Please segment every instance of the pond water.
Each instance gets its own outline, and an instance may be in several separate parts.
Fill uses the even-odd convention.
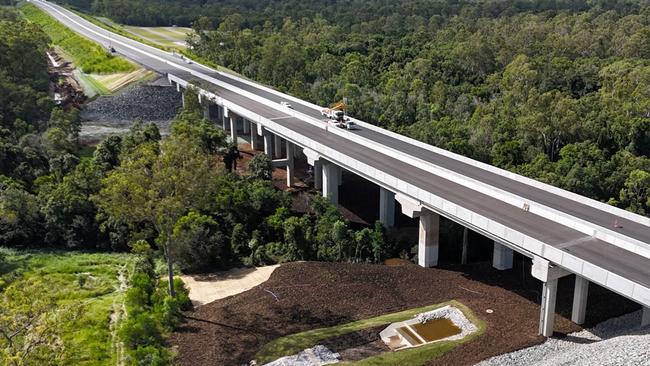
[[[416,323],[410,325],[427,343],[452,336],[461,333],[461,329],[454,324],[450,319],[444,318],[430,320],[424,323]]]

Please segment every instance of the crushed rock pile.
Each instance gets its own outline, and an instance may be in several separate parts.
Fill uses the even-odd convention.
[[[575,365],[580,366],[605,365],[613,366],[642,365],[650,365],[650,326],[640,327],[641,321],[641,310],[626,315],[608,320],[599,324],[592,328],[573,333],[564,338],[551,338],[542,344],[491,358],[476,365],[479,366],[524,365],[537,366]]]
[[[96,142],[112,134],[121,134],[127,132],[133,121],[140,119],[146,122],[155,122],[163,133],[169,130],[169,125],[182,106],[181,93],[177,92],[175,87],[170,86],[164,77],[151,82],[138,84],[127,88],[116,95],[102,96],[87,104],[80,114],[83,124],[80,136],[83,141],[90,142]]]

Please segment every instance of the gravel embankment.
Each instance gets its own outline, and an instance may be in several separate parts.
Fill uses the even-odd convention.
[[[83,122],[82,129],[80,136],[83,141],[88,143],[97,142],[112,134],[121,134],[127,132],[133,121],[140,119],[146,122],[155,122],[163,133],[168,132],[170,123],[178,112],[182,105],[181,94],[177,92],[175,87],[170,86],[164,77],[157,80],[132,86],[115,95],[107,96],[102,96],[87,104],[80,114]]]
[[[492,358],[477,364],[477,366],[509,366],[516,365],[545,366],[568,365],[584,366],[601,365],[619,366],[636,365],[650,365],[650,326],[640,327],[641,317],[641,310],[632,313],[608,320],[599,324],[592,328],[573,333],[564,338],[552,338],[542,344]]]

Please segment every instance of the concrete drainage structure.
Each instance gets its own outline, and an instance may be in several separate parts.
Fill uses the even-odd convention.
[[[392,323],[380,333],[381,340],[392,350],[397,350],[425,345],[435,342],[457,340],[461,339],[478,330],[476,326],[466,318],[462,311],[455,307],[449,305],[427,312],[418,314],[412,319],[400,322]],[[422,327],[428,324],[434,327],[439,327],[445,329],[429,329],[429,332],[423,331]],[[441,320],[447,320],[444,322],[434,323]]]

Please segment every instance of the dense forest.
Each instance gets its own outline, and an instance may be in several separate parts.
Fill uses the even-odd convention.
[[[230,150],[222,130],[203,118],[202,109],[195,94],[186,91],[186,106],[173,123],[170,136],[163,140],[155,124],[144,125],[136,120],[128,135],[105,138],[91,153],[77,142],[80,129],[79,112],[73,108],[66,110],[56,107],[48,95],[47,50],[50,39],[34,24],[21,20],[13,13],[3,12],[0,29],[0,80],[0,246],[128,250],[135,242],[143,240],[160,250],[170,262],[175,261],[183,271],[200,271],[244,263],[256,265],[307,259],[329,260],[378,261],[383,257],[396,255],[399,248],[392,247],[385,241],[382,225],[353,232],[335,207],[321,198],[314,198],[310,214],[298,215],[290,211],[290,195],[276,189],[270,181],[271,161],[263,154],[252,159],[250,174],[243,176],[229,171],[221,161]]]
[[[185,10],[167,14],[168,1],[143,1],[97,0],[79,5],[122,22],[144,24],[182,23],[179,17],[190,17],[197,34],[190,40],[194,53],[252,78],[324,106],[347,97],[351,115],[438,146],[642,214],[650,214],[650,35],[650,4],[646,1],[386,1],[196,1],[172,2]]]

